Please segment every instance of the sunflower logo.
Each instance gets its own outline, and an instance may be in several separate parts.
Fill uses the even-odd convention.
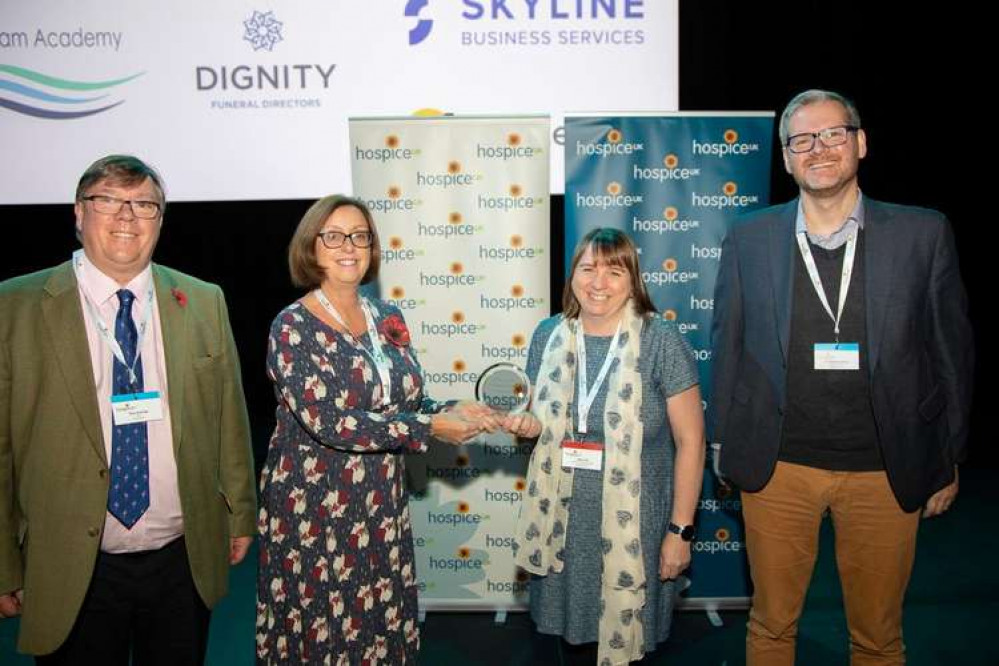
[[[405,294],[405,290],[400,286],[393,286],[390,290],[390,298],[397,300],[403,298]]]
[[[460,501],[457,506],[458,513],[466,514],[470,512],[470,507],[468,503],[463,501]]]
[[[724,184],[722,189],[724,194],[728,196],[734,196],[738,191],[738,187],[736,183],[732,181],[729,181]]]
[[[393,185],[388,188],[387,193],[388,198],[393,199],[398,199],[401,195],[401,189],[397,186]]]
[[[403,245],[403,242],[401,238],[397,236],[392,236],[389,240],[389,247],[394,250],[402,249]]]
[[[523,479],[517,479],[514,485],[514,489],[519,492],[523,492],[526,488],[526,481]]]
[[[623,137],[622,132],[616,129],[610,129],[607,134],[607,142],[615,144],[620,143]]]
[[[606,189],[607,193],[613,196],[616,196],[620,194],[622,190],[622,186],[617,181],[612,181],[607,185]]]
[[[673,258],[668,258],[662,262],[663,269],[668,272],[673,272],[677,270],[678,265],[677,261]]]
[[[523,334],[517,333],[512,336],[511,341],[512,345],[516,347],[520,348],[524,346],[526,342],[526,338]]]
[[[449,214],[448,219],[449,223],[454,224],[460,224],[463,218],[461,212],[454,211]]]
[[[453,311],[451,318],[453,323],[460,324],[465,321],[465,314],[461,311]]]
[[[524,295],[525,291],[523,285],[516,284],[511,287],[511,295],[516,298],[520,298]]]
[[[725,528],[720,528],[715,532],[715,536],[718,541],[725,542],[729,541],[731,537],[729,530]]]
[[[513,197],[517,197],[521,196],[523,190],[521,186],[517,184],[512,184],[509,189],[510,195]]]
[[[522,139],[518,133],[514,133],[510,133],[507,137],[507,145],[515,147],[521,145]]]
[[[398,136],[394,135],[388,135],[385,139],[385,143],[386,147],[393,149],[398,147],[400,143]]]
[[[461,359],[457,359],[453,362],[452,367],[455,372],[461,372],[465,371],[466,367],[466,363]]]
[[[453,262],[450,266],[450,272],[457,275],[463,273],[463,267],[462,263],[458,262]]]
[[[663,312],[663,317],[668,321],[675,321],[677,318],[677,312],[672,309],[668,309]]]
[[[455,464],[458,467],[466,467],[470,464],[470,460],[468,456],[464,454],[460,454],[456,457]]]
[[[670,221],[675,221],[678,217],[678,209],[673,206],[669,206],[664,209],[663,214],[665,220]]]
[[[724,133],[723,137],[725,142],[728,144],[732,144],[736,142],[739,137],[738,133],[733,129],[727,129]]]
[[[471,553],[470,549],[467,547],[460,547],[457,552],[458,557],[462,559],[467,559],[470,557]]]
[[[455,174],[459,173],[462,169],[460,162],[453,160],[448,163],[447,168],[448,173]]]
[[[669,154],[664,157],[663,162],[664,166],[670,169],[673,169],[677,167],[679,161],[677,156],[674,154]]]

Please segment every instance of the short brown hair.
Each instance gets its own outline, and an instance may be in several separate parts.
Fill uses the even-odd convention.
[[[319,287],[325,276],[324,270],[319,266],[315,251],[317,237],[325,221],[340,207],[351,206],[360,211],[365,219],[372,236],[370,263],[361,283],[365,284],[377,279],[380,263],[380,243],[378,233],[370,211],[364,202],[356,198],[337,194],[327,196],[315,202],[306,212],[299,223],[289,245],[288,258],[291,281],[295,286],[306,289],[314,289]]]
[[[852,100],[836,92],[817,89],[811,89],[798,94],[790,101],[782,112],[778,128],[780,141],[782,148],[787,145],[789,137],[789,126],[791,118],[798,110],[807,105],[823,102],[832,102],[840,104],[846,112],[848,124],[853,127],[861,128],[861,120],[859,112]]]
[[[636,246],[628,235],[618,229],[608,228],[596,228],[587,233],[579,242],[574,252],[568,278],[565,284],[562,301],[563,315],[567,318],[576,318],[580,315],[581,306],[572,289],[572,279],[580,261],[587,248],[591,246],[594,257],[601,260],[608,265],[622,267],[627,271],[631,279],[632,295],[635,309],[641,317],[656,310],[642,280]]]
[[[159,194],[162,214],[166,205],[166,199],[162,179],[154,168],[133,155],[108,155],[96,161],[88,167],[79,180],[74,200],[80,203],[90,187],[99,182],[106,181],[111,185],[129,187],[139,185],[149,178]]]

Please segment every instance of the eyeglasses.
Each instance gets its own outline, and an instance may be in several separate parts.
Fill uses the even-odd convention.
[[[813,150],[816,138],[820,140],[825,147],[833,147],[844,144],[851,132],[857,132],[860,127],[846,125],[822,129],[817,132],[809,132],[801,133],[788,137],[785,145],[790,152],[796,154],[809,152]]]
[[[133,216],[140,219],[154,219],[160,214],[161,204],[155,201],[133,200],[126,200],[104,195],[91,195],[82,197],[83,200],[90,201],[95,211],[103,214],[116,215],[121,211],[124,205],[128,204]]]
[[[369,231],[356,231],[348,234],[338,231],[327,231],[316,234],[322,241],[325,247],[329,249],[336,249],[341,247],[346,240],[350,240],[351,244],[356,248],[367,248],[371,246],[373,241],[373,234]]]

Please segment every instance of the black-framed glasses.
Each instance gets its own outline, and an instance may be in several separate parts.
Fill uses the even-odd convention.
[[[825,147],[834,147],[846,143],[849,134],[856,132],[861,128],[855,126],[843,125],[823,129],[817,132],[808,132],[796,134],[788,137],[785,145],[790,152],[797,154],[813,151],[816,139],[820,140]]]
[[[159,202],[143,200],[127,200],[105,195],[92,195],[82,197],[83,201],[90,201],[95,211],[103,214],[116,215],[121,211],[124,205],[128,204],[133,216],[140,219],[155,219],[160,214],[161,206]]]
[[[347,239],[354,247],[363,249],[371,247],[373,240],[373,234],[369,231],[357,231],[347,234],[339,231],[329,230],[331,231],[320,232],[316,234],[322,241],[325,247],[329,249],[336,249],[341,247]]]

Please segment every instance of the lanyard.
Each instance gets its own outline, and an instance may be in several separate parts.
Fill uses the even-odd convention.
[[[806,233],[802,232],[796,234],[799,248],[814,289],[827,313],[834,323],[834,331],[837,343],[839,342],[840,322],[844,308],[850,284],[855,257],[857,241],[857,231],[853,230],[849,235],[844,256],[839,291],[837,314],[834,315],[821,283],[821,279],[807,240]]]
[[[130,365],[126,363],[123,351],[112,330],[100,315],[99,309],[84,286],[82,271],[83,267],[83,251],[79,250],[74,253],[72,262],[77,280],[84,295],[84,300],[87,314],[101,337],[109,347],[112,354],[117,361],[127,368],[130,383],[136,388],[137,378],[134,369],[140,357],[142,345],[148,324],[151,318],[154,301],[154,293],[152,280],[150,280],[146,296],[146,305],[139,323],[135,355]]]
[[[376,368],[382,387],[382,405],[389,405],[391,394],[391,376],[388,360],[381,345],[370,306],[366,298],[361,297],[360,302],[362,311],[364,315],[368,335],[372,349],[368,350],[364,345],[359,343],[359,347],[370,357]],[[316,288],[315,294],[320,303],[349,336],[353,338],[350,329],[341,315],[321,290]]]
[[[585,337],[581,321],[579,321],[576,338],[577,372],[578,386],[577,393],[579,397],[577,406],[578,420],[577,431],[581,434],[587,433],[587,423],[588,413],[594,400],[602,385],[616,356],[621,329],[621,323],[619,322],[602,366],[592,387],[587,391],[587,364],[585,344]]]

